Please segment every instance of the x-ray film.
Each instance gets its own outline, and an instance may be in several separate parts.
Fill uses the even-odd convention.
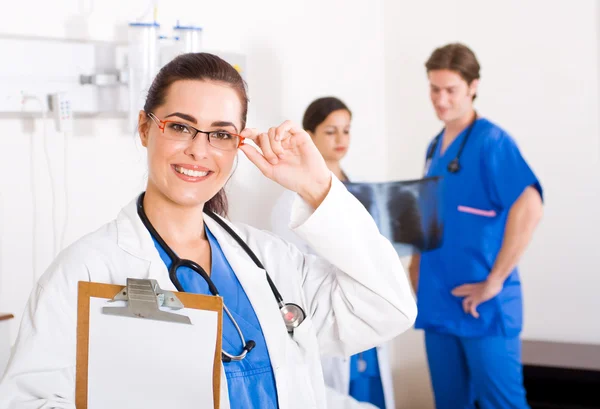
[[[392,242],[400,256],[409,255],[415,248],[421,252],[437,248],[442,244],[443,228],[441,194],[441,177],[429,177],[423,179],[408,181],[400,181],[377,183],[345,183],[346,187],[366,208],[375,220],[380,232]]]

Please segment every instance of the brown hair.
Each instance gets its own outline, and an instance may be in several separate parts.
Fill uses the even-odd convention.
[[[247,85],[237,70],[218,56],[207,53],[189,53],[180,55],[164,66],[158,73],[149,89],[143,109],[147,114],[154,111],[159,106],[164,104],[169,87],[175,82],[181,80],[215,81],[227,84],[236,91],[242,104],[241,129],[245,129],[248,107]],[[222,189],[205,204],[205,209],[226,217],[228,207],[226,192]]]
[[[317,99],[310,104],[305,111],[302,123],[303,129],[314,133],[318,125],[319,125],[333,112],[339,110],[346,110],[351,116],[352,114],[348,107],[340,99],[333,97],[323,97],[318,99]]]
[[[435,49],[425,64],[428,73],[434,70],[450,70],[458,73],[469,85],[475,80],[480,78],[480,66],[473,51],[463,44],[457,43],[452,43],[439,48]],[[474,94],[473,100],[477,97]]]

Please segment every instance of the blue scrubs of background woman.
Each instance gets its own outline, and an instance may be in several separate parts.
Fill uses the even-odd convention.
[[[522,298],[517,263],[525,250],[542,215],[542,188],[537,178],[521,154],[514,140],[499,126],[477,115],[473,107],[479,80],[479,64],[473,52],[462,44],[450,44],[435,50],[426,63],[432,103],[439,119],[444,122],[444,130],[429,144],[426,171],[427,176],[443,176],[442,196],[445,227],[442,247],[413,257],[409,270],[416,293],[419,312],[415,326],[425,330],[425,340],[431,378],[437,408],[473,408],[476,401],[480,408],[528,408],[522,377],[520,333],[522,326]]]

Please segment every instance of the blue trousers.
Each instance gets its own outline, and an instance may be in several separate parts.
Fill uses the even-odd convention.
[[[438,333],[431,331],[425,331],[425,342],[431,380],[437,409],[475,409],[475,401],[481,409],[529,409],[523,384],[521,357],[521,342],[519,337],[490,336],[470,338]]]

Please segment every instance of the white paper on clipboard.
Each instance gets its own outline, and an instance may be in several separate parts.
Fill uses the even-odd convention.
[[[173,312],[190,317],[192,325],[102,314],[102,307],[109,305],[105,298],[90,297],[88,367],[88,409],[138,407],[146,409],[178,408],[183,409],[214,408],[213,383],[213,374],[218,323],[218,312],[187,308]],[[120,301],[109,304],[116,307],[125,306],[125,302]]]

